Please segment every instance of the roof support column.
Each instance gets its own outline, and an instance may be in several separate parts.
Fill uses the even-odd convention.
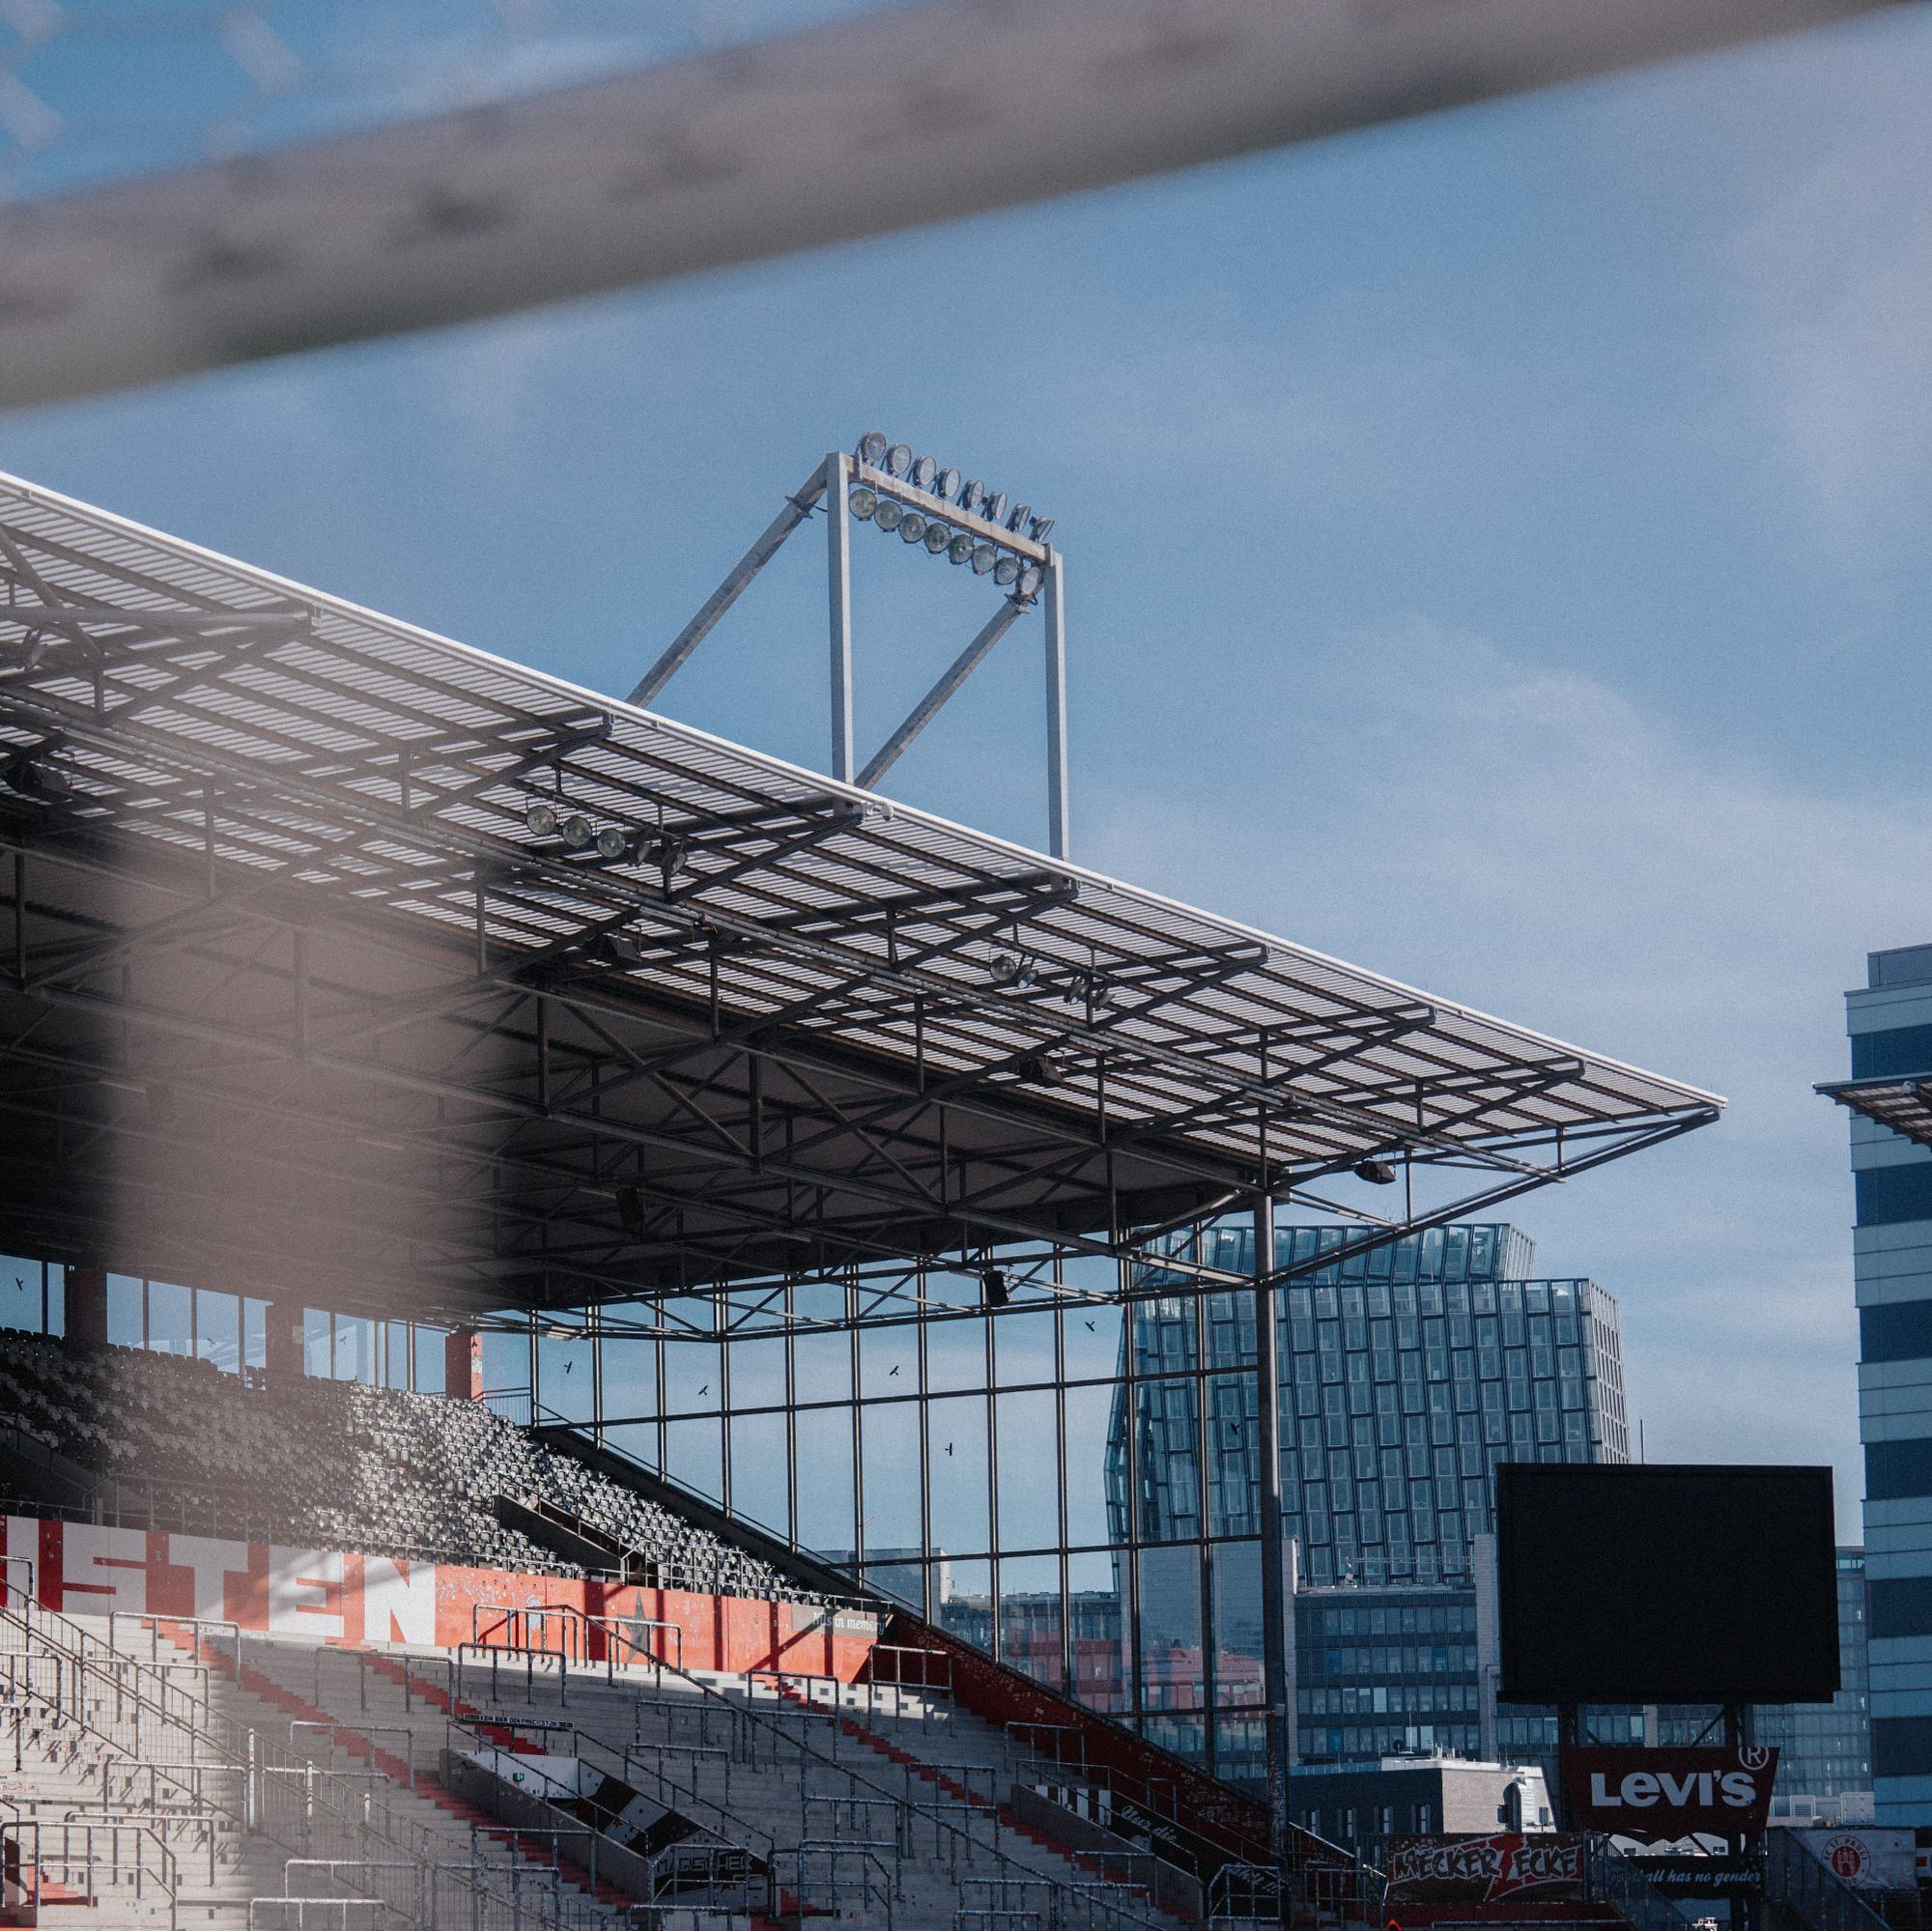
[[[461,1327],[449,1330],[444,1339],[444,1396],[448,1400],[479,1401],[483,1393],[482,1339],[475,1331]]]
[[[106,1269],[88,1266],[69,1266],[65,1272],[65,1333],[70,1340],[105,1345],[107,1337]]]
[[[1265,1191],[1256,1198],[1254,1208],[1254,1294],[1264,1722],[1270,1857],[1281,1881],[1282,1923],[1291,1917],[1287,1879],[1290,1835],[1289,1769],[1291,1726],[1288,1625],[1293,1606],[1287,1583],[1281,1482],[1279,1384],[1274,1271],[1274,1201]]]
[[[824,477],[828,525],[828,599],[831,663],[832,775],[840,783],[853,784],[855,769],[850,555],[850,519],[846,501],[852,459],[840,451],[827,457]]]
[[[1059,552],[1051,550],[1043,577],[1045,646],[1049,855],[1064,861],[1070,858],[1070,822],[1068,754],[1065,708],[1065,661],[1064,566]]]

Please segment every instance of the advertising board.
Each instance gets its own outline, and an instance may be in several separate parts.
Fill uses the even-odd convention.
[[[1811,1466],[1504,1463],[1496,1469],[1499,1632],[1502,1701],[1548,1704],[1745,1704],[1830,1702],[1839,1684],[1833,1471]]]
[[[1911,1828],[1870,1828],[1808,1831],[1799,1833],[1799,1841],[1846,1885],[1862,1889],[1911,1889],[1917,1881],[1915,1832]]]
[[[1670,1842],[1693,1836],[1757,1836],[1766,1828],[1778,1758],[1777,1749],[1745,1745],[1733,1747],[1576,1746],[1559,1753],[1566,1804],[1565,1822],[1570,1828],[1645,1841]]]
[[[1584,1840],[1577,1835],[1504,1833],[1485,1836],[1406,1836],[1388,1839],[1386,1899],[1391,1904],[1444,1902],[1492,1902],[1505,1897],[1577,1898],[1583,1894]]]

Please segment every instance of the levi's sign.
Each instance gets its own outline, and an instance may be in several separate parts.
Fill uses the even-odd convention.
[[[1757,1835],[1766,1826],[1778,1753],[1774,1747],[1748,1746],[1696,1748],[1577,1747],[1562,1751],[1562,1774],[1572,1828],[1652,1840],[1675,1839],[1694,1834]]]

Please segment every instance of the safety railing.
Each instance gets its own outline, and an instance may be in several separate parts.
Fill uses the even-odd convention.
[[[0,1867],[14,1886],[31,1889],[36,1923],[41,1916],[43,1885],[51,1882],[81,1890],[86,1897],[97,1898],[101,1888],[129,1889],[137,1909],[157,1898],[163,1903],[170,1931],[178,1925],[180,1881],[177,1860],[160,1836],[142,1821],[101,1820],[56,1822],[37,1818],[0,1817]]]
[[[838,1916],[856,1911],[860,1922],[892,1931],[897,1883],[889,1864],[872,1846],[833,1842],[806,1842],[780,1855],[774,1866],[774,1884],[781,1891],[788,1889],[799,1903]]]
[[[1129,1881],[1068,1882],[1027,1867],[998,1841],[1006,1830],[994,1800],[952,1802],[943,1797],[907,1801],[811,1741],[816,1736],[830,1737],[838,1725],[813,1722],[788,1726],[752,1705],[757,1684],[767,1684],[775,1701],[781,1679],[804,1679],[810,1673],[763,1670],[746,1673],[743,1701],[728,1695],[696,1674],[661,1661],[652,1666],[659,1685],[667,1674],[681,1684],[699,1707],[715,1711],[734,1749],[752,1747],[754,1735],[762,1741],[766,1763],[815,1761],[833,1775],[846,1777],[848,1792],[903,1803],[911,1814],[907,1827],[922,1844],[929,1839],[956,1882],[962,1870],[989,1860],[1007,1876],[1052,1884],[1060,1894],[1062,1922],[1087,1931],[1168,1931],[1166,1920],[1153,1917]],[[953,1768],[983,1778],[989,1774],[984,1764]],[[821,1704],[813,1715],[832,1716],[831,1707]]]
[[[1586,1890],[1591,1897],[1613,1906],[1634,1931],[1688,1931],[1688,1919],[1673,1901],[1654,1884],[1638,1864],[1605,1838],[1588,1838],[1585,1848]],[[1841,1931],[1855,1931],[1849,1924]]]
[[[212,1887],[216,1879],[217,1840],[214,1816],[206,1810],[170,1806],[155,1809],[132,1808],[117,1810],[71,1804],[61,1809],[55,1821],[64,1826],[100,1826],[150,1831],[174,1856],[176,1880],[185,1861],[177,1838],[182,1834],[201,1836],[196,1863],[205,1863],[206,1882]],[[42,1802],[30,1799],[25,1801],[36,1817],[41,1811]]]
[[[257,1897],[247,1900],[247,1931],[354,1931],[365,1924],[379,1924],[391,1914],[391,1907],[382,1900],[369,1898],[283,1896],[270,1898]]]
[[[1877,1931],[1886,1921],[1871,1905],[1801,1842],[1802,1832],[1784,1827],[1766,1832],[1765,1848],[1766,1895],[1771,1901],[1787,1906],[1813,1931]]]
[[[117,1651],[68,1618],[36,1606],[21,1613],[0,1608],[0,1659],[39,1665],[24,1672],[28,1691],[99,1746],[148,1768],[156,1792],[208,1802],[235,1827],[258,1831],[305,1857],[330,1850],[374,1865],[398,1860],[436,1866],[436,1895],[446,1886],[460,1895],[451,1916],[479,1931],[554,1931],[606,1922],[607,1917],[553,1887],[550,1894],[525,1895],[511,1866],[512,1896],[501,1894],[497,1871],[471,1855],[467,1864],[445,1856],[452,1844],[394,1806],[400,1791],[381,1773],[350,1774],[282,1756],[271,1740],[184,1696],[166,1670]],[[412,1923],[412,1895],[387,1900],[396,1917]],[[184,1630],[198,1651],[210,1639]]]
[[[1271,1866],[1246,1862],[1229,1863],[1209,1875],[1207,1888],[1207,1914],[1209,1931],[1237,1931],[1246,1926],[1278,1925],[1283,1922],[1283,1881],[1281,1872]]]

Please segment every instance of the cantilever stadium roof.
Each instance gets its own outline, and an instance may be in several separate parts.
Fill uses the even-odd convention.
[[[939,820],[0,476],[0,824],[12,965],[0,984],[0,1238],[18,1248],[378,1311],[582,1305],[742,1279],[1046,1243],[1104,1254],[1269,1187],[1323,1209],[1366,1206],[1365,1238],[1477,1207],[1714,1119],[1715,1096],[1566,1045],[1258,931]],[[612,856],[530,828],[538,801],[611,834]],[[1395,1164],[1408,1186],[1365,1188],[1350,1173],[1368,1157]]]

